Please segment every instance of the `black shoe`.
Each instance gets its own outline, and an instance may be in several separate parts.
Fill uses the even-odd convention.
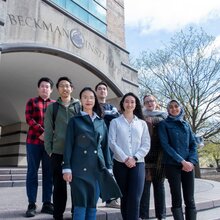
[[[44,213],[53,215],[54,209],[54,207],[52,203],[50,202],[44,202],[41,210],[41,213]]]
[[[28,205],[28,208],[26,212],[26,217],[34,217],[36,214],[36,207],[35,203],[32,203]]]

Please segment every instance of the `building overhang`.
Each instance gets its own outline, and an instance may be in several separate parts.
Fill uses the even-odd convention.
[[[78,98],[80,90],[84,87],[87,86],[94,88],[96,84],[102,80],[106,82],[109,86],[109,94],[108,98],[111,99],[122,96],[121,90],[103,73],[98,69],[76,55],[58,49],[35,44],[26,44],[0,44],[0,74],[1,78],[0,83],[0,100],[2,100],[0,111],[0,126],[2,126],[20,121],[25,121],[24,115],[25,109],[25,105],[28,99],[37,95],[37,82],[40,77],[46,76],[52,79],[56,83],[57,79],[62,76],[67,76],[72,79],[74,86],[73,96]],[[58,95],[55,87],[51,98],[56,99]]]

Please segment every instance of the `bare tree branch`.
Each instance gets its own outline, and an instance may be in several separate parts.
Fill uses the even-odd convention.
[[[175,34],[171,39],[169,45],[164,45],[164,48],[153,52],[148,52],[144,51],[136,63],[136,68],[140,69],[139,74],[140,92],[141,96],[147,93],[151,93],[158,97],[163,106],[169,99],[178,99],[181,103],[184,109],[186,118],[191,125],[194,132],[201,134],[206,138],[209,139],[220,131],[220,75],[220,51],[215,47],[214,42],[215,38],[205,33],[202,29],[198,30],[191,27],[186,31],[181,31]]]

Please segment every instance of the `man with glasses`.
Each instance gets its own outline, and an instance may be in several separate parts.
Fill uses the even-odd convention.
[[[53,196],[54,212],[53,216],[55,220],[62,220],[64,211],[65,211],[67,199],[67,185],[63,178],[62,169],[64,146],[67,125],[70,118],[80,112],[80,104],[79,100],[71,97],[71,94],[73,90],[73,85],[71,81],[68,77],[60,77],[57,82],[56,87],[60,96],[57,101],[48,107],[46,113],[44,122],[45,128],[45,147],[48,154],[51,158],[53,178],[53,183],[54,187],[53,192]]]

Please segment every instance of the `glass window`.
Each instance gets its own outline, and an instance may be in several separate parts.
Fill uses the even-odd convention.
[[[106,22],[106,9],[105,9],[94,1],[90,1],[89,10],[91,13],[92,14],[96,16],[98,18],[104,22]]]
[[[91,7],[91,3],[94,4],[98,4],[96,5],[103,6],[101,7],[106,9],[106,0],[71,0],[74,2],[86,9],[88,10],[92,9],[89,7]]]
[[[67,0],[66,9],[66,10],[72,14],[76,17],[83,21],[84,22],[88,23],[88,17],[89,17],[88,13],[79,6],[71,1],[72,0]]]
[[[106,33],[106,25],[102,22],[94,17],[95,16],[90,15],[89,18],[89,22],[93,28],[101,32],[102,33]]]
[[[78,18],[89,25],[93,28],[104,34],[106,34],[106,8],[106,0],[51,0],[55,3],[67,11],[74,16]]]
[[[100,4],[104,7],[106,8],[106,0],[94,0],[94,1],[99,3]]]
[[[71,0],[73,1],[84,8],[85,9],[89,10],[89,2],[94,0]]]
[[[61,7],[65,8],[65,4],[66,0],[54,0],[52,1]]]

